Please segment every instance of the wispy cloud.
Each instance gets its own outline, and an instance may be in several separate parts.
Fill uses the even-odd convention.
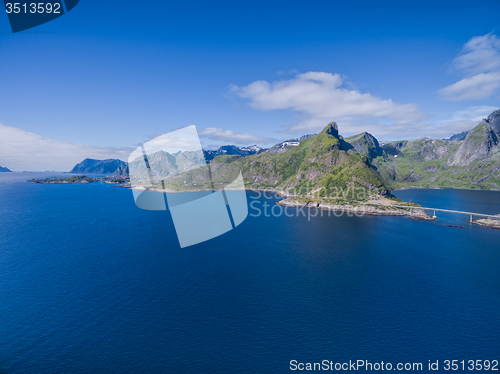
[[[104,159],[115,158],[126,160],[132,149],[124,148],[104,148],[85,145],[45,138],[18,128],[7,126],[0,124],[0,165],[15,171],[21,171],[25,170],[34,171],[54,170],[61,171],[69,171],[77,163],[86,158]]]
[[[380,140],[411,140],[425,137],[438,139],[449,138],[451,135],[470,130],[478,124],[482,119],[487,117],[492,112],[500,108],[489,106],[471,106],[454,113],[447,118],[430,122],[424,121],[407,124],[396,124],[388,125],[380,123],[373,123],[369,122],[361,124],[356,124],[349,126],[349,135],[360,133],[366,131],[372,134]]]
[[[456,134],[465,131],[469,131],[477,125],[492,112],[499,109],[498,107],[488,106],[481,105],[483,106],[472,106],[468,107],[463,110],[457,111],[452,115],[450,119],[438,122],[434,127],[432,134],[437,137],[447,138],[454,134]]]
[[[222,142],[225,142],[225,144],[248,145],[257,144],[261,145],[274,144],[276,141],[276,139],[250,134],[244,133],[239,133],[231,130],[227,130],[220,128],[206,128],[198,132],[200,137]]]
[[[265,111],[274,110],[291,110],[299,113],[305,117],[300,123],[289,126],[287,130],[292,132],[303,131],[318,131],[330,121],[334,120],[348,126],[358,121],[388,120],[397,125],[402,125],[422,121],[427,116],[419,112],[417,104],[404,104],[396,103],[389,99],[382,99],[367,93],[362,93],[358,90],[348,89],[343,87],[345,79],[338,74],[323,72],[309,72],[301,74],[297,74],[293,79],[271,82],[263,81],[257,81],[243,87],[231,86],[230,92],[249,101],[252,108]]]
[[[487,117],[492,112],[499,109],[498,107],[481,105],[482,106],[471,106],[466,108],[466,109],[455,112],[452,117],[452,120],[467,120],[475,122],[476,124]]]
[[[472,38],[464,45],[460,54],[452,62],[453,70],[462,74],[463,78],[459,81],[444,88],[439,91],[440,96],[447,100],[453,101],[481,99],[486,98],[496,93],[500,87],[500,39],[494,34],[490,33],[485,35]]]

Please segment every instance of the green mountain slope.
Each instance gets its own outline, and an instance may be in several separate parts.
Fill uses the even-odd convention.
[[[372,160],[372,164],[377,170],[390,188],[417,187],[455,187],[449,176],[450,169],[447,165],[448,160],[453,153],[459,148],[461,142],[448,141],[424,138],[413,141],[399,141],[386,143],[382,143],[381,147],[384,151],[386,155],[377,157]]]
[[[334,194],[341,190],[345,192],[349,190],[360,189],[366,190],[366,194],[388,194],[388,189],[376,171],[370,166],[368,158],[355,152],[349,152],[353,147],[339,135],[336,123],[332,122],[319,134],[303,141],[298,146],[283,153],[274,154],[270,153],[263,153],[240,159],[245,183],[248,187],[259,188],[268,188],[290,193],[298,193],[302,194],[314,191],[321,196]]]

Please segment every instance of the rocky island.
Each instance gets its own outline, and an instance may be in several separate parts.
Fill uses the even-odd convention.
[[[393,200],[385,199],[384,203],[379,203],[373,200],[367,202],[353,201],[349,201],[338,199],[327,200],[318,198],[289,197],[276,203],[283,206],[313,208],[329,211],[334,211],[354,214],[359,216],[366,215],[406,216],[414,219],[423,220],[434,220],[437,218],[427,215],[423,209],[411,209],[420,207],[420,205],[412,203],[405,203],[401,201],[398,202]],[[402,208],[398,206],[405,206],[406,204],[407,208]],[[391,206],[397,203],[398,207]]]
[[[483,226],[498,229],[500,229],[500,216],[499,214],[499,219],[493,219],[487,218],[489,219],[481,219],[472,221],[472,223]]]
[[[121,184],[128,183],[128,178],[120,177],[88,177],[84,175],[80,176],[72,176],[63,178],[57,177],[59,178],[32,179],[27,181],[32,182],[39,184],[65,184],[84,183],[103,182],[111,184]]]

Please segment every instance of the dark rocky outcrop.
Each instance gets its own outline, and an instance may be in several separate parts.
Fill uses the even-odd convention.
[[[306,140],[315,136],[316,135],[318,134],[306,134],[308,135],[304,135],[300,137],[298,141],[300,142],[304,140]]]
[[[350,144],[357,153],[367,156],[371,160],[379,156],[383,156],[384,152],[379,143],[377,139],[372,135],[366,132],[365,132],[358,135],[351,137],[345,139],[346,142]]]
[[[465,131],[460,133],[452,135],[451,137],[447,139],[443,139],[443,140],[454,141],[461,141],[465,140],[466,137],[468,133],[468,131]]]
[[[449,159],[448,164],[450,166],[468,166],[479,160],[488,158],[500,150],[500,109],[492,113],[477,126],[468,133],[464,141],[454,155]]]

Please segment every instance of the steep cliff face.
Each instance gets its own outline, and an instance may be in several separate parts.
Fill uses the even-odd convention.
[[[449,157],[457,148],[459,143],[442,140],[426,138],[424,138],[411,141],[406,141],[386,142],[381,145],[382,149],[389,155],[398,157],[402,157],[409,161],[418,162],[424,162],[439,159],[439,160]]]
[[[466,137],[468,133],[468,131],[465,131],[460,133],[452,135],[451,137],[447,139],[443,139],[443,140],[456,141],[461,141],[465,140]]]
[[[486,120],[490,126],[496,134],[500,134],[500,110],[498,110],[491,113]]]
[[[345,139],[346,142],[350,144],[357,153],[364,155],[368,157],[370,161],[376,157],[383,156],[384,152],[379,143],[377,139],[372,135],[366,132]]]
[[[486,159],[500,151],[500,110],[492,113],[476,127],[470,131],[460,147],[453,156],[449,158],[448,165],[451,166],[456,166],[460,167],[469,166],[473,164],[477,161]]]

